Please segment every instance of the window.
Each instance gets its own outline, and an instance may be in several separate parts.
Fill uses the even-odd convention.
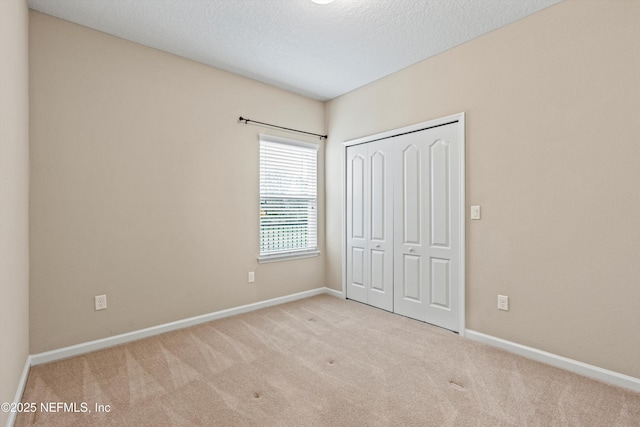
[[[317,246],[317,157],[318,145],[264,135],[260,135],[260,261],[264,262],[318,255]]]

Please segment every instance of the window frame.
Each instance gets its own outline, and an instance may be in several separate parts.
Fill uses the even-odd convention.
[[[258,177],[258,208],[259,212],[258,221],[258,228],[259,232],[258,237],[258,263],[266,263],[319,256],[320,252],[318,247],[318,160],[319,144],[289,139],[263,134],[259,134]],[[315,247],[308,247],[300,249],[287,249],[273,252],[262,252],[262,235],[263,231],[262,222],[262,210],[263,190],[261,181],[263,163],[262,154],[262,145],[263,141],[267,143],[307,149],[315,151],[315,194],[313,199],[315,202],[315,226],[313,227]]]

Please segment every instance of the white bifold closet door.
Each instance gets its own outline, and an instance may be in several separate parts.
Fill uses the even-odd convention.
[[[393,312],[393,178],[392,174],[393,160],[393,145],[388,141],[379,141],[350,147],[347,152],[347,243],[348,247],[347,260],[347,294],[349,298]]]
[[[395,225],[394,264],[394,312],[455,331],[459,331],[459,316],[460,250],[460,231],[461,227],[460,208],[460,163],[459,122],[397,137],[395,144],[394,220]]]
[[[463,225],[461,215],[461,159],[460,122],[449,124],[377,141],[347,147],[346,173],[347,297],[362,302],[455,331],[459,331],[460,307],[460,294],[461,230]]]

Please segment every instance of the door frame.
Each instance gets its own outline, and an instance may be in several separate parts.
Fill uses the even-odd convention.
[[[466,330],[465,317],[466,297],[465,293],[466,287],[466,192],[465,167],[466,163],[465,118],[465,112],[456,114],[374,134],[345,141],[342,148],[342,216],[342,290],[343,298],[346,298],[347,270],[347,238],[346,234],[347,208],[347,187],[346,171],[347,147],[370,142],[376,140],[390,138],[404,134],[418,131],[427,128],[440,126],[457,121],[459,125],[460,151],[459,179],[460,185],[460,207],[459,242],[460,252],[459,275],[460,279],[459,288],[459,336],[465,336]]]

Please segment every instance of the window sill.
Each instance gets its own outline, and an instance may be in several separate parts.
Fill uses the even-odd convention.
[[[314,257],[321,255],[319,251],[311,251],[313,252],[308,252],[290,253],[273,255],[263,256],[258,258],[258,263],[267,263],[283,261],[298,259]]]

